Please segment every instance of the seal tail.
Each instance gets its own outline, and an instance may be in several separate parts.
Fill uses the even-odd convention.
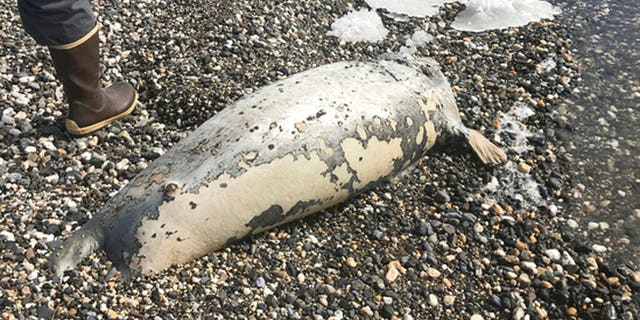
[[[484,164],[492,164],[496,165],[506,161],[507,157],[504,151],[490,141],[479,132],[475,130],[469,130],[468,141],[470,145],[473,150],[478,156]]]
[[[54,251],[49,258],[49,263],[54,269],[57,278],[60,280],[65,271],[72,269],[85,258],[103,245],[104,237],[104,230],[95,220],[91,220],[79,230],[75,232],[58,247]]]

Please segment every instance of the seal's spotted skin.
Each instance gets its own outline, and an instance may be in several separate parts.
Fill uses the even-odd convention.
[[[327,65],[294,75],[265,87],[231,105],[208,121],[142,172],[104,206],[101,212],[54,253],[53,261],[58,273],[73,266],[90,251],[101,246],[120,269],[131,269],[147,274],[160,271],[172,264],[185,262],[221,248],[231,242],[332,206],[398,173],[424,155],[442,135],[461,135],[466,136],[483,161],[495,163],[504,160],[505,154],[476,132],[462,126],[450,87],[434,61],[423,60],[414,68],[390,61],[368,62],[344,62]]]

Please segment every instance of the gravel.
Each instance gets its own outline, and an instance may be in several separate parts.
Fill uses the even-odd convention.
[[[179,1],[94,2],[102,27],[103,74],[106,81],[125,79],[137,86],[142,104],[132,115],[88,137],[72,138],[63,131],[65,108],[46,48],[39,46],[21,29],[15,1],[0,0],[4,8],[0,13],[0,186],[0,313],[2,319],[76,318],[81,319],[191,319],[556,319],[574,317],[586,319],[638,319],[639,311],[640,269],[634,259],[609,259],[616,243],[598,236],[621,229],[620,224],[581,213],[602,210],[604,199],[590,201],[591,185],[571,176],[577,166],[572,147],[570,114],[584,74],[576,45],[575,2],[555,2],[568,13],[556,20],[503,30],[467,34],[448,27],[463,4],[446,4],[435,17],[397,20],[381,15],[389,34],[382,43],[346,43],[328,35],[330,24],[353,9],[367,8],[364,2],[326,1],[269,2],[249,0],[213,2]],[[403,176],[329,210],[267,232],[158,275],[123,280],[110,272],[111,264],[101,252],[91,256],[56,283],[45,261],[53,246],[89,219],[102,204],[141,170],[219,110],[262,85],[315,66],[345,59],[373,59],[382,53],[396,51],[418,29],[434,36],[433,42],[417,49],[416,54],[436,58],[453,86],[465,124],[482,131],[505,147],[511,161],[501,167],[485,167],[457,142],[434,151]],[[610,193],[629,207],[637,190],[623,186]],[[629,113],[607,106],[603,120],[610,122]],[[634,207],[629,216],[640,221],[640,209]],[[575,207],[576,195],[584,196]]]

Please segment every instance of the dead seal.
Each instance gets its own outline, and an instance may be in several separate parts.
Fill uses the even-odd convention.
[[[424,59],[412,66],[390,61],[362,62],[342,62],[321,66],[295,75],[262,88],[234,103],[207,121],[139,174],[83,226],[69,237],[50,257],[58,276],[95,250],[101,247],[119,270],[151,274],[212,252],[238,240],[335,205],[397,174],[423,156],[439,140],[454,136],[463,137],[483,163],[496,164],[506,160],[506,154],[477,132],[462,125],[450,86],[434,60]]]

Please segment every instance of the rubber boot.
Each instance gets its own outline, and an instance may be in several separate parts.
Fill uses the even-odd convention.
[[[69,106],[69,111],[65,124],[66,128],[72,135],[81,136],[91,133],[115,121],[124,117],[132,112],[137,102],[137,94],[132,85],[126,82],[117,82],[102,90],[100,82],[99,59],[99,39],[98,32],[95,32],[83,42],[77,43],[71,48],[60,49],[49,47],[51,55],[58,78],[62,83]]]

